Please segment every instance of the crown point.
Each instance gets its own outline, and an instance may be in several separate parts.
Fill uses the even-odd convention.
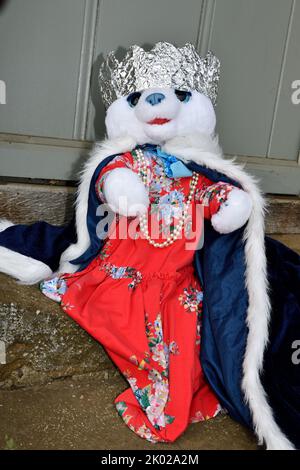
[[[100,92],[105,106],[109,107],[115,99],[133,92],[154,87],[172,87],[188,91],[195,90],[206,95],[215,106],[217,98],[218,83],[220,75],[220,61],[210,50],[205,57],[200,57],[193,44],[186,43],[181,49],[167,42],[158,42],[148,53],[138,45],[131,45],[122,61],[117,60],[114,52],[110,52],[100,68],[99,75]]]

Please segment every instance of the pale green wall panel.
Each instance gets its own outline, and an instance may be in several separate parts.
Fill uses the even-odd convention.
[[[72,138],[76,100],[82,33],[82,29],[85,0],[9,0],[0,11],[0,79],[6,81],[7,91],[7,104],[0,107],[0,132],[4,132],[45,136]]]
[[[197,39],[202,6],[202,0],[102,0],[99,11],[99,19],[97,27],[98,34],[96,38],[94,63],[91,93],[92,101],[90,108],[87,130],[87,139],[91,140],[104,135],[104,110],[99,97],[97,76],[102,58],[101,54],[106,55],[110,50],[114,50],[120,47],[125,48],[135,43],[148,46],[160,41],[169,41],[180,46],[187,42],[196,43]]]
[[[15,177],[24,178],[70,180],[77,180],[79,172],[83,163],[86,159],[88,154],[88,150],[79,148],[73,148],[45,145],[17,143],[12,144],[7,142],[0,142],[0,176]]]
[[[269,138],[271,130],[274,107],[277,93],[280,71],[289,21],[292,0],[216,0],[211,35],[210,46],[219,56],[222,61],[222,74],[218,110],[218,117],[221,142],[227,154],[249,155],[265,157],[267,153]]]
[[[1,167],[0,176],[4,175],[9,177],[32,178],[41,179],[74,180],[78,179],[79,171],[83,163],[87,159],[88,153],[88,148],[76,148],[60,147],[57,145],[47,145],[18,143],[0,142],[0,159]],[[246,165],[248,172],[255,175],[260,181],[260,186],[265,192],[281,194],[300,194],[300,166],[293,163],[293,167],[289,161],[284,164],[274,165],[272,161],[268,160],[264,162],[259,158],[247,158],[241,159],[241,163]]]
[[[40,140],[0,134],[0,174],[13,177],[73,180],[81,163],[88,155],[79,142],[60,139],[94,139],[104,135],[104,110],[100,100],[97,77],[101,60],[107,52],[118,47],[125,48],[134,43],[149,47],[159,40],[169,41],[179,45],[189,42],[195,43],[202,54],[210,47],[221,58],[222,66],[219,101],[217,109],[221,144],[227,154],[246,155],[248,170],[261,178],[261,187],[268,192],[288,194],[300,194],[300,165],[296,164],[300,142],[300,105],[291,105],[291,81],[300,80],[300,0],[176,0],[7,0],[6,5],[0,12],[0,80],[5,80],[7,85],[7,105],[0,105],[0,132],[41,136]],[[56,137],[51,140],[43,137]]]
[[[300,103],[297,104],[292,102],[292,96],[296,90],[292,89],[292,83],[300,80],[300,0],[294,0],[291,15],[291,21],[289,34],[287,38],[286,57],[283,65],[282,78],[279,94],[274,116],[274,124],[271,137],[268,155],[273,158],[278,158],[292,160],[297,160],[300,149]]]

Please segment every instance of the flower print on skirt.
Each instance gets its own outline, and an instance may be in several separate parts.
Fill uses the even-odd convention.
[[[116,398],[115,403],[118,412],[128,427],[138,435],[152,442],[172,442],[183,433],[189,423],[212,418],[221,410],[218,400],[204,378],[199,358],[200,350],[200,331],[202,308],[202,289],[194,276],[192,267],[184,268],[181,272],[155,273],[143,273],[133,267],[118,266],[99,257],[86,270],[64,277],[55,287],[55,281],[42,287],[44,294],[53,296],[60,295],[62,308],[102,344],[127,381],[130,387]],[[64,291],[62,295],[57,293]]]

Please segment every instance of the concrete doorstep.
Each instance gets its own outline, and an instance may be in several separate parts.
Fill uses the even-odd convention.
[[[77,378],[55,381],[50,384],[31,388],[0,391],[0,449],[40,449],[139,450],[257,450],[257,445],[254,436],[247,430],[225,415],[220,415],[213,419],[199,423],[189,425],[184,434],[173,444],[152,444],[137,436],[127,427],[117,412],[113,403],[115,397],[127,387],[120,375],[112,378]]]
[[[104,352],[102,347],[64,313],[58,304],[46,298],[39,290],[38,286],[26,286],[18,284],[12,279],[0,273],[0,339],[1,343],[0,372],[0,389],[29,386],[46,383],[50,380],[88,373],[101,375],[105,373],[114,372],[115,368]]]
[[[52,224],[62,225],[71,219],[74,210],[75,188],[70,187],[32,184],[10,183],[5,183],[0,181],[0,218],[7,218],[11,220],[15,223],[32,223],[38,220],[43,220]],[[266,231],[270,234],[278,233],[283,234],[300,234],[300,198],[291,196],[266,196],[268,207],[266,215]]]

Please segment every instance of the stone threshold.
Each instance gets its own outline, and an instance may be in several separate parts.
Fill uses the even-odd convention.
[[[69,221],[72,217],[75,197],[75,193],[76,189],[72,187],[15,183],[0,183],[0,218],[7,218],[16,223],[31,223],[38,220],[43,220],[56,225],[60,225]],[[300,233],[300,198],[289,196],[267,195],[268,207],[266,215],[266,232],[270,234],[280,233],[281,234],[293,234]]]

